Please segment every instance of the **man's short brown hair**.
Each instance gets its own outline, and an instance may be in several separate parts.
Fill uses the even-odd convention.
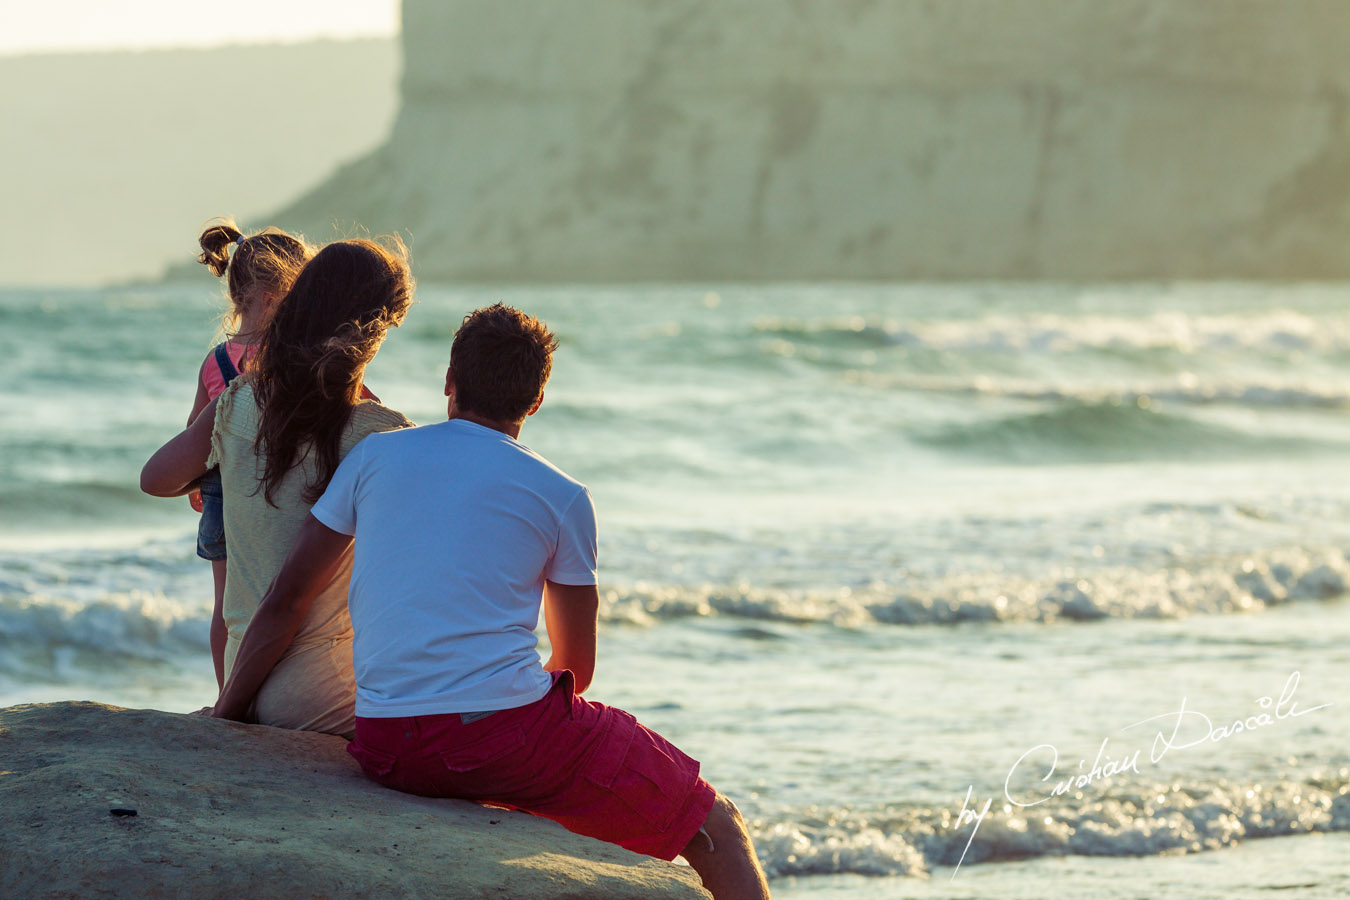
[[[543,322],[514,308],[498,303],[475,311],[465,317],[453,340],[450,365],[453,374],[456,404],[461,409],[498,422],[518,422],[523,420],[539,399],[550,374],[552,353],[557,347],[556,339]]]

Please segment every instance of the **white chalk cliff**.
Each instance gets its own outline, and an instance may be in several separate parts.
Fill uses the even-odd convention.
[[[1350,274],[1350,4],[1335,0],[783,0],[404,0],[402,107],[389,141],[295,203],[278,218],[324,238],[333,222],[410,233],[422,277],[480,280],[627,280],[662,279],[1344,277]]]

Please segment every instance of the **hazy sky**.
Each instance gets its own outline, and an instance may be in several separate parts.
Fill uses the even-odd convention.
[[[397,34],[399,24],[399,0],[229,0],[225,2],[202,3],[185,0],[122,0],[113,4],[103,0],[0,0],[0,56],[36,52],[292,41],[323,37],[347,37]]]

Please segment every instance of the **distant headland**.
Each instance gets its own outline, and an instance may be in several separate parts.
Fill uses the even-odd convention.
[[[518,0],[404,0],[401,108],[389,140],[279,212],[276,220],[323,239],[337,222],[409,233],[422,278],[485,281],[556,281],[826,279],[1002,279],[1341,278],[1350,276],[1350,56],[1350,7],[1332,0],[1120,0],[1110,3],[962,0],[743,0],[732,5],[691,0]]]

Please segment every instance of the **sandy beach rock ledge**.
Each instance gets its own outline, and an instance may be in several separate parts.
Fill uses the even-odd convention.
[[[15,706],[0,711],[0,894],[6,898],[231,898],[510,898],[707,898],[691,869],[654,860],[572,834],[546,819],[462,802],[416,798],[379,787],[364,778],[340,738],[149,710],[129,710],[84,702]],[[135,809],[135,816],[110,812]]]

